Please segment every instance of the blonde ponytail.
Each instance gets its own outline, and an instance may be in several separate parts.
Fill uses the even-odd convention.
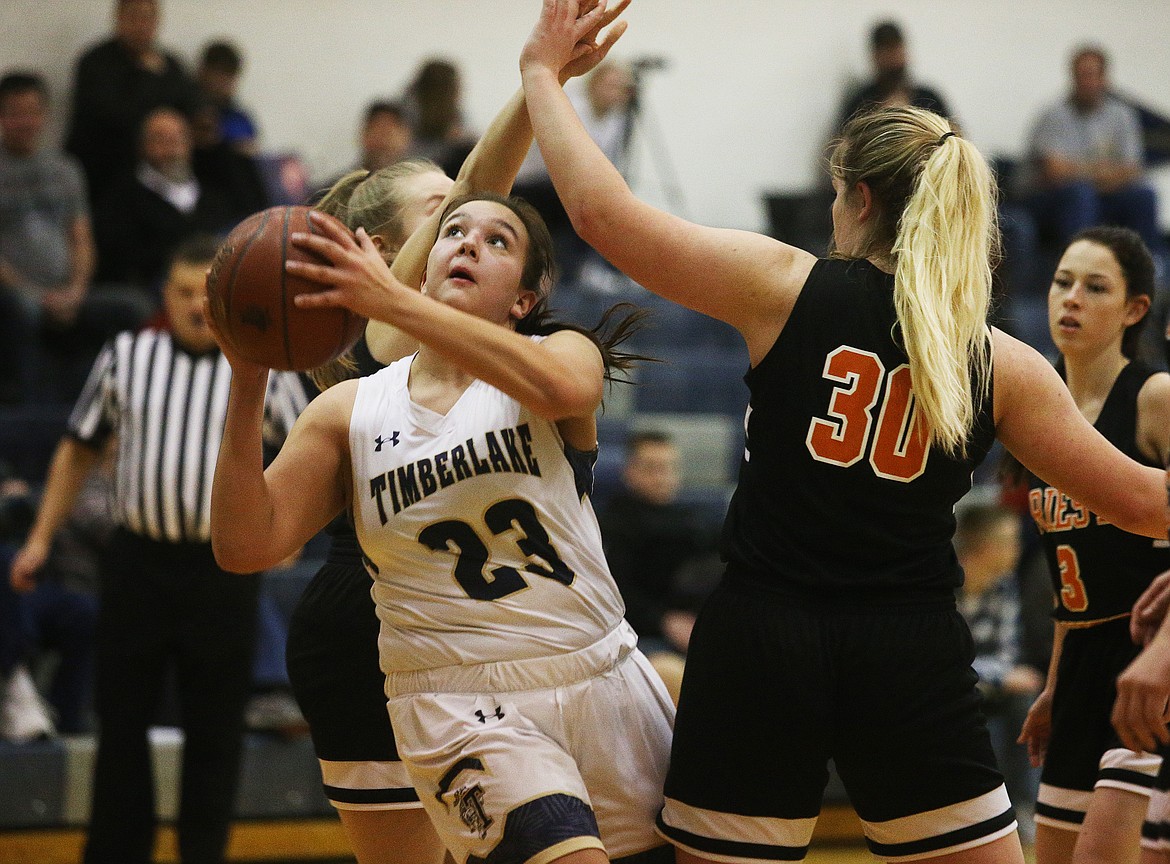
[[[902,345],[909,359],[912,392],[931,443],[952,455],[965,455],[968,438],[989,385],[991,360],[987,318],[991,301],[992,266],[998,251],[996,192],[989,166],[974,145],[958,136],[943,117],[920,108],[886,108],[851,119],[832,155],[831,170],[851,190],[862,180],[869,185],[878,211],[861,256],[888,256],[894,260],[894,300]]]
[[[912,389],[932,442],[951,454],[965,454],[967,440],[990,376],[990,348],[987,327],[992,281],[992,257],[996,234],[995,188],[986,162],[971,143],[956,137],[943,140],[926,159],[914,190],[903,211],[893,249],[896,260],[894,302],[910,367]]]

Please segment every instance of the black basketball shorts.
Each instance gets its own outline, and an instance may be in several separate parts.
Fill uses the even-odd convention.
[[[308,585],[291,619],[287,649],[287,666],[294,694],[309,725],[316,753],[320,760],[326,797],[339,809],[397,809],[421,806],[396,749],[384,693],[384,678],[378,658],[379,623],[370,591],[370,577],[361,565],[325,564]]]
[[[729,577],[706,604],[692,634],[659,830],[674,845],[728,862],[803,859],[821,804],[831,757],[858,813],[872,853],[887,860],[911,860],[974,847],[1012,833],[1015,821],[980,710],[969,630],[950,600],[915,606],[818,605],[773,594]]]
[[[1036,810],[1036,823],[1077,831],[1084,820],[1094,788],[1106,785],[1150,796],[1162,761],[1157,754],[1135,753],[1124,747],[1112,726],[1111,715],[1116,696],[1116,678],[1140,652],[1130,639],[1128,618],[1121,618],[1093,626],[1071,629],[1065,634],[1054,693],[1051,736],[1046,752]]]

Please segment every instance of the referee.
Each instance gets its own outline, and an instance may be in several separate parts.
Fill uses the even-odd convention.
[[[168,674],[173,673],[185,739],[178,827],[179,853],[182,864],[210,864],[223,861],[237,782],[245,703],[249,694],[260,576],[228,573],[215,566],[209,532],[211,488],[228,396],[231,369],[219,351],[202,313],[206,271],[217,249],[213,238],[192,238],[174,256],[162,294],[171,329],[118,334],[99,355],[52,462],[38,516],[10,571],[14,588],[29,590],[106,439],[117,436],[115,517],[119,527],[102,562],[96,661],[96,708],[99,731],[90,822],[84,860],[88,864],[148,864],[154,844],[154,794],[147,733],[157,711]],[[305,402],[304,391],[294,373],[270,375],[265,426],[273,439],[288,431]]]

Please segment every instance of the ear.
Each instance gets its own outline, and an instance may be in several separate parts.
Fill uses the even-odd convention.
[[[1126,305],[1125,325],[1129,327],[1141,320],[1146,315],[1149,310],[1151,303],[1149,295],[1145,294],[1139,294],[1127,300]]]
[[[858,223],[863,223],[875,215],[875,204],[872,190],[866,181],[862,180],[855,185],[856,192],[860,195],[860,206],[857,217]]]
[[[521,289],[510,311],[510,317],[516,321],[522,320],[528,314],[536,304],[537,300],[537,296],[536,292],[528,289]]]

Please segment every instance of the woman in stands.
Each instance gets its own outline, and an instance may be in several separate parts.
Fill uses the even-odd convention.
[[[301,596],[290,623],[287,651],[289,673],[295,696],[308,722],[321,767],[325,793],[336,808],[359,864],[424,864],[441,860],[444,852],[398,755],[388,714],[377,645],[379,623],[370,595],[370,583],[350,517],[345,513],[330,525],[331,542],[326,561]],[[399,163],[372,174],[357,170],[340,179],[324,196],[317,208],[338,218],[352,229],[363,228],[402,283],[420,285],[428,253],[437,233],[440,211],[455,197],[475,188],[507,192],[532,139],[522,95],[518,93],[500,113],[468,158],[454,183],[435,164],[418,159]],[[348,357],[313,371],[312,376],[322,391],[344,379],[368,375],[418,349],[417,340],[381,322],[371,321],[363,338]],[[565,74],[584,74],[601,58],[593,54]]]
[[[1129,610],[1156,575],[1170,568],[1170,552],[1165,543],[1128,532],[1097,517],[1055,487],[1033,478],[1030,494],[1031,511],[1044,542],[1056,595],[1054,648],[1047,683],[1029,713],[1021,735],[1036,765],[1044,765],[1036,811],[1036,853],[1039,864],[1078,862],[1137,862],[1143,821],[1162,759],[1157,753],[1129,751],[1109,724],[1119,675],[1140,652],[1129,636]],[[1138,234],[1125,228],[1099,227],[1078,234],[1063,253],[1049,290],[1049,329],[1062,358],[1062,372],[1081,415],[1117,447],[1136,461],[1154,467],[1165,465],[1170,454],[1170,376],[1135,359],[1139,336],[1153,297],[1155,263]],[[1149,830],[1151,847],[1157,833]]]
[[[1164,473],[1127,459],[1087,423],[1050,365],[1036,352],[986,324],[996,232],[993,184],[985,159],[940,116],[915,108],[886,109],[851,121],[833,154],[835,256],[826,260],[761,235],[697,226],[640,202],[588,137],[556,81],[577,37],[575,0],[545,0],[541,17],[520,59],[525,92],[540,152],[576,230],[618,268],[653,292],[736,326],[750,354],[747,451],[723,536],[728,573],[699,616],[690,645],[660,831],[676,846],[679,862],[798,860],[808,847],[832,757],[876,856],[891,860],[930,859],[956,864],[1023,861],[1012,811],[979,709],[970,635],[955,608],[954,591],[962,579],[951,545],[954,506],[996,436],[1033,471],[1123,528],[1157,538],[1166,532]]]

